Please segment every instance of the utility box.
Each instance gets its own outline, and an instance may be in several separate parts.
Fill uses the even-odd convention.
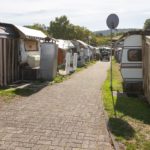
[[[31,68],[39,67],[40,63],[40,55],[29,55],[27,58],[27,62]]]
[[[57,62],[58,48],[56,44],[54,43],[48,42],[44,42],[46,43],[42,43],[41,46],[41,50],[40,65],[40,78],[46,80],[53,80],[55,77],[57,73]]]

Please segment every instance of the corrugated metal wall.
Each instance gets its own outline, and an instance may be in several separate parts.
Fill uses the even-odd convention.
[[[143,81],[144,87],[144,93],[146,97],[150,104],[150,40],[148,41],[147,39],[145,42],[144,40],[144,44],[143,59],[143,68],[144,82]]]
[[[16,39],[4,38],[0,38],[0,86],[7,86],[7,85],[16,81],[19,80],[19,51],[18,40]]]

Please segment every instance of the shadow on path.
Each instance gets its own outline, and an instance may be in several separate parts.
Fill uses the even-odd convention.
[[[10,96],[17,95],[25,97],[27,97],[38,92],[48,85],[49,85],[49,82],[40,82],[36,81],[34,82],[29,82],[18,84],[12,85],[8,87],[4,88],[0,88],[0,96]]]

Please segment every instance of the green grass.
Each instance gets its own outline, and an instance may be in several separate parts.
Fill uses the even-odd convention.
[[[0,96],[2,96],[13,97],[15,95],[14,91],[15,93],[15,89],[11,88],[9,89],[0,89]]]
[[[19,89],[13,88],[10,88],[6,89],[0,89],[0,96],[4,102],[11,102],[12,99],[17,95],[24,96],[28,96],[34,93],[35,92],[31,89],[26,88],[22,89],[17,88]]]
[[[122,84],[122,80],[119,69],[119,65],[113,60],[113,91],[117,91],[113,95],[110,88],[110,70],[108,71],[108,75],[106,80],[103,85],[102,89],[102,93],[104,104],[105,110],[107,111],[109,118],[109,125],[111,132],[115,135],[116,139],[117,140],[125,145],[127,150],[138,150],[136,149],[143,150],[149,150],[150,148],[150,106],[145,100],[137,98],[138,97],[129,97],[124,94],[122,94],[123,89]],[[116,115],[115,117],[115,113],[116,111]]]
[[[54,83],[60,83],[69,78],[69,75],[62,75],[58,74],[54,79]]]
[[[18,88],[12,87],[0,88],[0,100],[4,101],[5,102],[11,102],[12,99],[16,96],[22,96],[24,97],[29,96],[35,93],[36,92],[37,92],[47,85],[48,85],[47,82],[46,82],[43,80],[36,80],[38,81],[34,81],[30,83],[26,83],[28,84],[26,86],[24,83],[25,87],[16,87]]]

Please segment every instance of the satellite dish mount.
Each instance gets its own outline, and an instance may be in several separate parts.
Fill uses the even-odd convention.
[[[113,80],[112,73],[112,47],[113,49],[112,42],[112,30],[116,29],[116,27],[117,27],[119,23],[119,19],[117,15],[115,14],[110,14],[107,18],[106,23],[109,29],[110,29],[111,37],[111,54],[110,58],[111,56],[110,62],[111,60],[110,71],[110,86],[112,97],[114,112],[115,118],[117,116],[116,112],[114,99],[113,96],[113,91],[112,78]]]

